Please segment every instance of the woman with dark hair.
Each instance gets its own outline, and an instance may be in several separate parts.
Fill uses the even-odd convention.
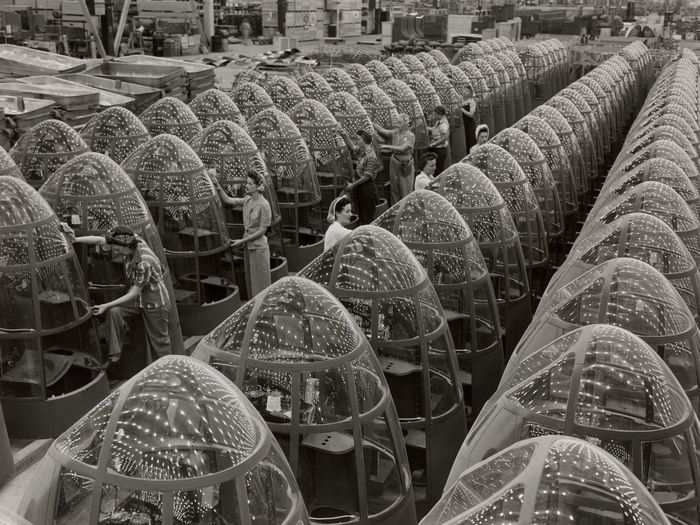
[[[473,94],[471,86],[466,87],[467,96],[461,109],[463,120],[465,133],[467,154],[471,149],[476,143],[476,114],[478,106]]]
[[[171,302],[165,282],[165,271],[158,258],[143,239],[136,235],[130,228],[123,226],[116,226],[105,237],[97,236],[83,236],[71,239],[76,243],[106,245],[110,247],[113,254],[123,256],[126,276],[130,286],[127,293],[109,302],[91,307],[94,316],[107,314],[109,357],[111,361],[118,361],[129,329],[129,319],[137,315],[141,315],[145,327],[147,345],[150,351],[149,361],[171,353],[171,345],[168,328],[168,322]]]
[[[360,225],[370,224],[374,218],[378,198],[375,181],[380,165],[377,157],[372,135],[363,130],[358,130],[357,135],[361,138],[360,155],[356,167],[357,179],[346,187],[346,192],[353,195],[353,199],[356,204],[357,211]]]
[[[263,195],[264,181],[261,175],[251,169],[247,174],[246,185],[246,197],[240,198],[230,197],[217,182],[216,177],[212,177],[223,203],[230,206],[242,208],[243,214],[244,236],[240,239],[231,241],[231,248],[240,246],[244,247],[244,256],[245,272],[247,283],[248,295],[250,299],[271,284],[270,265],[270,253],[266,233],[271,224],[272,216],[270,205]]]
[[[413,190],[415,173],[414,169],[414,158],[415,136],[410,129],[410,119],[407,114],[401,113],[398,119],[398,128],[394,130],[389,130],[382,128],[376,124],[374,126],[378,134],[387,139],[391,140],[391,144],[382,144],[381,149],[382,151],[391,153],[390,164],[390,176],[391,204],[394,204],[407,195]]]
[[[350,199],[345,195],[341,195],[332,201],[329,207],[327,219],[330,225],[325,234],[324,239],[324,251],[328,250],[338,242],[351,233],[350,229],[346,228],[350,223],[352,219],[352,205]]]
[[[450,164],[450,153],[449,149],[450,131],[450,127],[445,108],[441,106],[434,107],[435,125],[429,129],[431,138],[430,143],[430,151],[436,155],[436,173],[442,173]]]

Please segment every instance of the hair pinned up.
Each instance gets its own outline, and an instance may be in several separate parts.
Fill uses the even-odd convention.
[[[140,242],[134,231],[127,227],[123,226],[116,226],[109,231],[105,237],[107,244],[120,246],[124,247],[133,248]]]
[[[336,214],[340,212],[346,205],[351,204],[350,199],[345,195],[341,195],[333,200],[330,205],[328,211],[327,219],[329,223],[333,223],[336,219]]]

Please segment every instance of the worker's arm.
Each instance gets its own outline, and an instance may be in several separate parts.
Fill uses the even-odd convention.
[[[236,247],[256,240],[265,235],[267,230],[271,224],[271,210],[269,205],[261,207],[260,212],[261,215],[258,228],[254,232],[249,235],[237,240],[232,240],[230,244],[231,247]]]
[[[69,241],[72,243],[76,243],[92,245],[101,245],[106,244],[106,238],[103,236],[97,236],[93,235],[85,236],[76,236],[74,230],[65,222],[60,222],[60,226],[61,230]]]
[[[109,302],[98,305],[94,305],[92,308],[93,315],[97,316],[102,315],[111,308],[133,302],[137,298],[138,298],[141,292],[141,286],[135,284],[130,287],[127,293]]]
[[[401,145],[393,147],[395,152],[401,153],[405,153],[410,151],[414,148],[415,142],[415,136],[412,132],[408,132],[408,136],[407,140],[403,141]]]
[[[383,138],[388,139],[392,137],[396,132],[396,130],[392,129],[387,129],[380,126],[379,124],[373,123],[373,126],[377,133]]]

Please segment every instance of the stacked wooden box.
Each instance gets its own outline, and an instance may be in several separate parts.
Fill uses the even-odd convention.
[[[319,24],[323,25],[323,18],[319,16],[319,10],[323,7],[322,0],[288,0],[287,5],[287,10],[285,14],[285,36],[293,38],[300,42],[307,41],[316,40],[323,34],[322,29]]]
[[[279,4],[278,0],[262,0],[262,4],[261,8],[262,12],[262,16],[263,36],[270,37],[282,32],[280,27]]]
[[[360,36],[362,32],[362,0],[326,0],[326,20],[328,24],[336,26],[336,37]]]

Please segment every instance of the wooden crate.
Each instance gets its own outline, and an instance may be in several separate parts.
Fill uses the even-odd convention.
[[[166,0],[138,0],[137,5],[138,14],[139,18],[166,21],[176,21],[189,20],[196,26],[197,19],[199,15],[198,12],[192,12],[190,1]]]
[[[339,25],[338,36],[340,37],[357,36],[361,35],[361,22],[353,22],[351,23],[342,23]]]

